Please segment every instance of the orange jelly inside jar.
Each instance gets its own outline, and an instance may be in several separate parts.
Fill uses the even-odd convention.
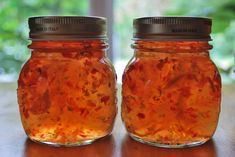
[[[123,75],[122,96],[123,96],[122,105],[122,118],[125,124],[127,130],[132,138],[138,141],[161,147],[187,147],[201,144],[209,140],[214,133],[217,126],[220,109],[221,93],[221,83],[220,76],[216,67],[210,59],[208,50],[212,48],[207,41],[171,41],[143,40],[139,39],[132,45],[135,50],[134,56],[127,66]]]
[[[29,138],[38,142],[55,145],[63,145],[68,146],[88,144],[111,133],[116,113],[116,76],[113,68],[106,56],[105,51],[108,45],[102,40],[91,40],[45,40],[33,41],[29,48],[33,50],[31,57],[24,66],[20,74],[18,82],[18,99],[23,127]]]

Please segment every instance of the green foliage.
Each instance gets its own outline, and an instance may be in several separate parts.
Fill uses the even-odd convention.
[[[214,47],[211,53],[211,57],[219,69],[224,83],[230,83],[234,82],[235,84],[234,65],[235,43],[235,0],[228,0],[220,1],[210,0],[204,1],[206,0],[201,0],[193,1],[193,3],[189,1],[181,0],[174,0],[172,6],[175,6],[164,12],[168,15],[173,15],[196,16],[204,16],[212,18],[213,22],[212,31],[212,35],[213,41],[211,42]]]
[[[28,38],[28,27],[27,23],[28,17],[32,16],[49,15],[83,15],[87,14],[88,10],[88,4],[87,0],[66,0],[68,1],[62,0],[1,0],[0,3],[0,47],[0,73],[19,73],[21,66],[26,60],[30,55],[26,45],[30,42],[26,39]]]
[[[209,17],[213,19],[213,32],[211,33],[216,33],[224,31],[229,25],[232,20],[234,19],[235,15],[235,0],[225,0],[221,1],[209,0],[199,0],[191,2],[192,1],[178,0],[173,0],[171,5],[172,7],[166,10],[165,14],[168,15],[175,15],[194,16],[204,16]]]
[[[214,47],[211,53],[211,57],[212,59],[216,64],[219,69],[223,79],[224,84],[225,83],[235,83],[234,67],[235,43],[235,20],[233,20],[230,24],[223,32],[219,33],[213,34],[212,38],[215,39],[211,42]]]
[[[234,82],[234,74],[233,72],[235,47],[235,0],[225,0],[221,1],[217,0],[197,0],[193,1],[179,0],[158,0],[154,1],[150,0],[141,1],[131,0],[126,1],[124,0],[114,0],[114,13],[115,17],[114,32],[115,43],[117,47],[116,51],[121,54],[119,58],[129,60],[133,53],[130,46],[132,35],[132,19],[142,16],[155,16],[160,14],[164,15],[185,16],[205,16],[213,18],[213,33],[212,35],[213,39],[212,43],[214,47],[211,53],[211,56],[213,60],[218,67],[223,77],[223,81],[229,83]],[[3,73],[8,74],[13,73],[18,74],[21,68],[21,65],[26,61],[30,54],[26,46],[30,42],[27,40],[28,36],[28,29],[27,20],[29,16],[52,15],[86,15],[88,10],[88,0],[1,0],[0,3],[0,69],[0,75]]]

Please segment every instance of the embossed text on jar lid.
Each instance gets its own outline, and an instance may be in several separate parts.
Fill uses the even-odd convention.
[[[106,39],[107,37],[106,33],[107,33],[106,19],[102,17],[84,16],[39,16],[37,17],[30,17],[28,21],[29,25],[30,31],[29,35],[30,39],[42,40],[46,39],[50,40],[60,40],[93,39]]]
[[[134,29],[133,39],[136,40],[204,40],[208,41],[211,40],[210,34],[211,32],[212,19],[201,17],[164,17],[158,16],[160,17],[146,17],[134,19],[133,23]]]

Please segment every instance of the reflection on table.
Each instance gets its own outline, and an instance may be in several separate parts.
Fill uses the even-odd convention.
[[[128,136],[126,135],[123,140],[121,148],[122,156],[123,157],[156,157],[180,157],[184,156],[191,157],[215,157],[217,156],[215,147],[213,139],[200,146],[188,148],[173,149],[165,148],[160,148],[152,146],[138,142],[135,141]]]
[[[109,136],[102,139],[98,140],[92,144],[83,146],[75,147],[54,147],[43,144],[36,143],[28,139],[25,142],[25,157],[72,157],[76,157],[80,156],[85,157],[111,157],[113,153],[115,145],[115,142],[113,136]]]

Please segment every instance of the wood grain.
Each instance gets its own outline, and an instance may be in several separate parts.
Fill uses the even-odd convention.
[[[218,127],[213,139],[209,141],[205,144],[197,147],[180,149],[171,149],[159,148],[139,143],[129,138],[122,124],[120,116],[120,88],[118,93],[119,101],[119,112],[112,135],[102,139],[90,145],[78,147],[62,147],[58,148],[40,144],[30,141],[25,134],[21,124],[16,96],[16,83],[8,83],[6,84],[0,84],[0,138],[0,157],[156,157],[190,157],[235,157],[235,86],[223,86],[222,108]]]

